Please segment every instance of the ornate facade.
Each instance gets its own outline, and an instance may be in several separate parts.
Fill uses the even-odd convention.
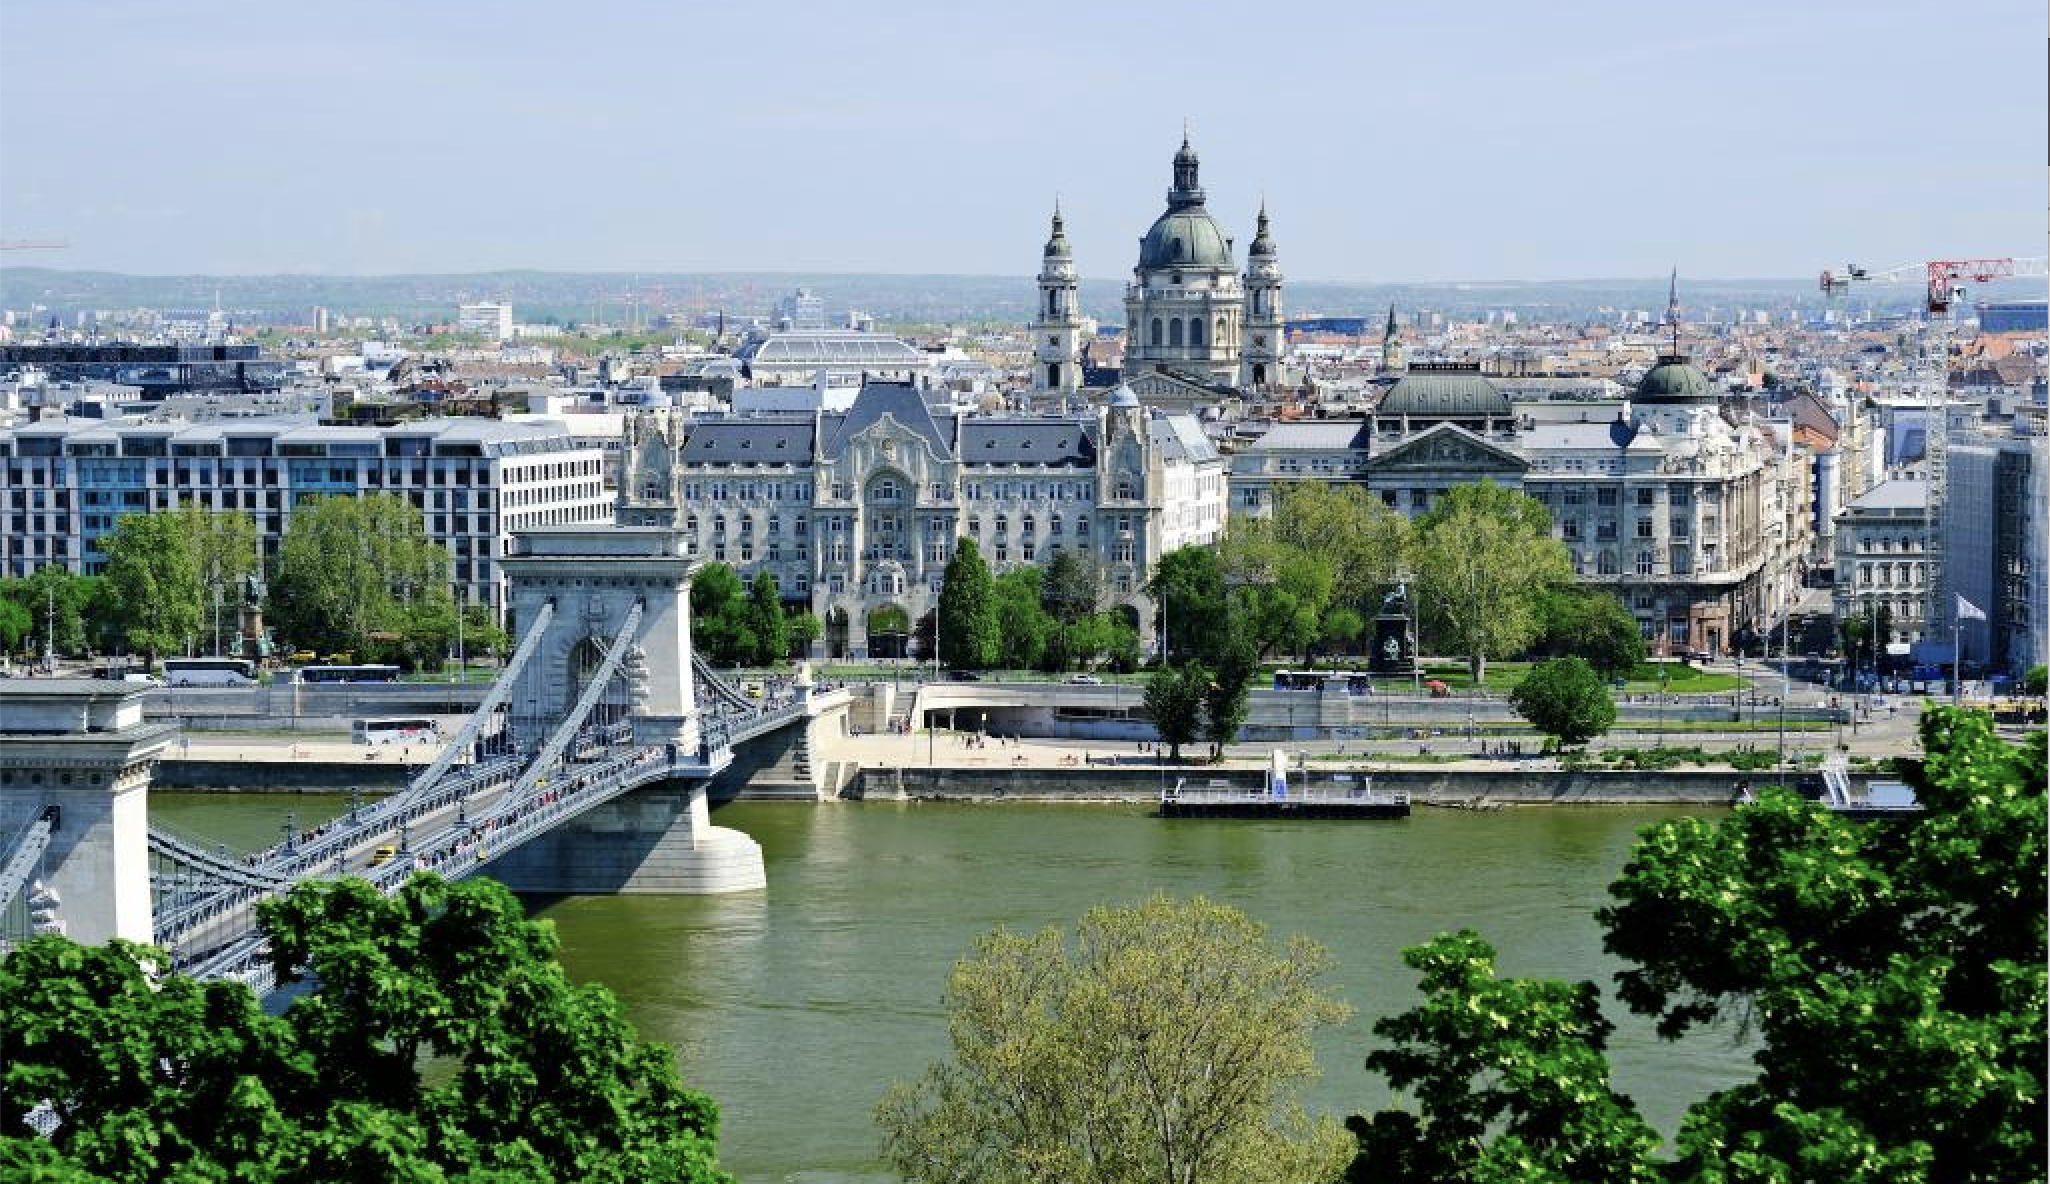
[[[633,420],[620,489],[619,520],[626,525],[673,523],[687,535],[697,559],[730,564],[745,580],[764,570],[774,575],[786,600],[804,602],[826,626],[818,657],[917,656],[907,632],[937,606],[944,570],[959,538],[971,537],[994,571],[1046,561],[1059,549],[1078,549],[1100,563],[1109,602],[1125,608],[1148,637],[1153,615],[1142,589],[1153,561],[1176,546],[1214,542],[1222,533],[1226,493],[1225,465],[1193,419],[1149,410],[1122,388],[1104,407],[1069,415],[1022,416],[937,414],[911,384],[869,383],[846,412],[683,419],[647,412]]]

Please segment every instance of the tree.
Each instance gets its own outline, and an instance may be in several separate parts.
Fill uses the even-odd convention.
[[[1538,651],[1551,656],[1579,655],[1606,678],[1624,677],[1646,658],[1646,645],[1636,619],[1613,594],[1556,587],[1540,593],[1536,605],[1541,631]]]
[[[823,627],[818,617],[809,611],[797,610],[789,614],[788,623],[791,656],[801,658],[810,653],[810,647],[823,635]]]
[[[1144,692],[1143,700],[1160,741],[1169,745],[1171,762],[1180,762],[1180,747],[1196,739],[1201,721],[1203,700],[1210,681],[1210,674],[1201,664],[1192,662],[1177,666],[1162,667],[1151,676]]]
[[[279,1017],[268,1016],[247,986],[168,975],[163,952],[125,942],[84,948],[57,936],[33,938],[0,961],[0,1031],[8,1034],[8,1060],[0,1074],[0,1125],[18,1132],[28,1111],[47,1102],[61,1121],[49,1138],[0,1138],[0,1177],[135,1182],[243,1179],[305,1184],[336,1180],[670,1181],[725,1184],[716,1162],[716,1106],[680,1083],[669,1050],[639,1040],[604,987],[573,985],[556,963],[553,930],[525,918],[512,894],[485,879],[454,885],[420,874],[389,899],[362,881],[309,882],[260,907],[281,982],[314,984]]]
[[[993,599],[993,580],[973,538],[961,538],[945,569],[938,608],[939,643],[942,663],[954,668],[983,669],[996,665],[1000,652],[1000,632]]]
[[[1525,1180],[1571,1183],[1652,1178],[1687,1184],[1774,1184],[1810,1180],[1978,1184],[2039,1178],[2044,1157],[2046,946],[2045,738],[2040,731],[2020,745],[1999,741],[1987,714],[1934,707],[1922,717],[1923,760],[1905,766],[1924,813],[1882,825],[1851,820],[1779,788],[1720,819],[1678,818],[1645,830],[1598,916],[1608,952],[1624,961],[1617,994],[1669,1040],[1717,1020],[1736,1016],[1757,1045],[1755,1078],[1704,1096],[1684,1116],[1671,1161],[1657,1162],[1644,1124],[1610,1088],[1594,985],[1494,979],[1489,948],[1469,932],[1405,955],[1425,976],[1426,1006],[1376,1027],[1399,1045],[1369,1058],[1399,1088],[1415,1088],[1420,1115],[1387,1111],[1351,1122],[1361,1149],[1351,1179],[1409,1184]]]
[[[1217,552],[1208,546],[1190,545],[1163,554],[1147,584],[1147,592],[1160,610],[1160,621],[1168,648],[1163,662],[1209,659],[1212,646],[1227,625],[1228,612],[1223,572]]]
[[[755,640],[754,664],[761,666],[774,666],[786,660],[791,647],[790,629],[775,575],[763,570],[756,575],[749,588],[748,623]]]
[[[933,1065],[918,1084],[894,1086],[876,1107],[886,1161],[904,1178],[917,1183],[975,1181],[981,1184],[1116,1184],[1159,1180],[1190,1184],[1318,1182],[1332,1178],[1344,1155],[1344,1140],[1333,1124],[1307,1118],[1298,1090],[1317,1073],[1311,1038],[1317,1030],[1342,1022],[1349,1010],[1321,989],[1329,957],[1301,937],[1276,950],[1262,927],[1234,909],[1199,898],[1181,903],[1157,895],[1134,908],[1094,908],[1080,921],[1072,944],[1055,928],[1028,937],[999,930],[979,939],[973,955],[956,966],[946,990],[952,1056]]]
[[[694,644],[712,664],[724,666],[753,665],[760,647],[748,590],[732,567],[722,563],[708,563],[693,576],[691,591],[692,636]]]
[[[385,493],[359,496],[321,496],[296,504],[280,546],[276,575],[270,589],[268,612],[281,634],[305,649],[366,655],[375,651],[374,633],[400,640],[410,629],[415,641],[385,641],[405,655],[413,653],[421,635],[412,618],[424,612],[432,617],[449,616],[451,560],[448,551],[425,534],[423,513],[402,497]]]
[[[1560,748],[1576,746],[1605,733],[1616,721],[1615,705],[1603,680],[1585,660],[1575,656],[1548,660],[1533,667],[1509,695],[1510,705],[1539,731],[1554,739]]]
[[[114,609],[117,633],[127,648],[144,654],[152,664],[159,655],[180,652],[201,630],[203,589],[191,516],[176,514],[130,514],[119,519],[113,531],[100,539],[100,548],[107,558],[105,575]]]
[[[1101,602],[1103,586],[1100,568],[1084,551],[1071,548],[1057,548],[1045,568],[1042,587],[1042,603],[1047,613],[1063,626],[1076,624],[1096,613]]]
[[[1375,1034],[1390,1043],[1368,1054],[1367,1067],[1386,1076],[1390,1086],[1414,1098],[1417,1111],[1391,1109],[1347,1120],[1359,1150],[1346,1179],[1354,1184],[1520,1184],[1525,1181],[1652,1184],[1658,1178],[1649,1160],[1660,1139],[1630,1100],[1612,1090],[1605,1050],[1613,1025],[1600,1014],[1599,993],[1592,983],[1495,977],[1493,948],[1469,929],[1403,951],[1403,962],[1421,973],[1425,1004],[1374,1024]]]
[[[2023,677],[2022,683],[2024,694],[2042,696],[2046,694],[2046,687],[2050,687],[2050,666],[2038,664],[2028,668]],[[0,631],[4,631],[4,627],[0,627]]]
[[[34,628],[34,620],[28,609],[11,597],[0,596],[0,653],[13,653],[19,650],[24,639],[30,635]]]
[[[994,579],[992,601],[1000,638],[996,665],[1009,669],[1033,669],[1041,664],[1055,623],[1043,607],[1043,573],[1037,566],[1026,565],[1014,569]]]
[[[1549,515],[1542,504],[1524,494],[1487,482],[1455,486],[1416,522],[1413,549],[1418,594],[1425,621],[1447,645],[1466,657],[1475,685],[1483,685],[1487,660],[1519,652],[1533,638],[1537,625],[1532,601],[1538,592],[1572,579],[1571,560],[1563,544],[1550,537]]]
[[[1210,673],[1203,695],[1204,735],[1211,745],[1211,760],[1222,760],[1226,746],[1235,740],[1249,715],[1249,693],[1252,682],[1259,670],[1258,658],[1251,643],[1240,637],[1234,637],[1219,651],[1217,666]]]
[[[1741,1013],[1759,1041],[1757,1078],[1711,1095],[1690,1110],[1677,1139],[1685,1179],[1986,1182],[2039,1178],[2044,1160],[2046,929],[2045,741],[2040,731],[2019,745],[2000,741],[1987,714],[1935,707],[1921,717],[1923,758],[1903,770],[1925,812],[1900,826],[1859,824],[1779,790],[1721,820],[1671,820],[1645,833],[1600,915],[1607,949],[1631,965],[1618,975],[1620,997],[1671,1039],[1722,1014]]]
[[[174,511],[193,554],[202,612],[209,615],[209,636],[224,614],[228,630],[239,633],[238,615],[247,578],[258,570],[259,556],[258,534],[253,516],[247,513],[209,510],[196,501],[185,501]]]
[[[1323,558],[1335,573],[1334,604],[1368,614],[1377,603],[1382,590],[1394,582],[1401,567],[1411,529],[1408,519],[1369,491],[1355,485],[1339,486],[1324,482],[1300,482],[1290,484],[1278,497],[1272,521],[1276,540],[1299,553]]]

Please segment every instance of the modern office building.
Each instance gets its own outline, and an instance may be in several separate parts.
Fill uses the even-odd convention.
[[[275,557],[295,507],[312,497],[389,493],[404,497],[420,510],[428,536],[449,547],[455,591],[466,601],[504,611],[506,582],[496,559],[510,551],[512,531],[527,526],[608,521],[614,497],[605,480],[605,451],[551,420],[517,425],[482,419],[437,419],[381,428],[323,426],[306,417],[202,422],[52,419],[0,432],[0,466],[4,466],[5,530],[0,532],[0,573],[20,577],[53,562],[90,575],[105,564],[97,543],[123,515],[169,509],[186,502],[252,515],[266,556]]]
[[[786,599],[806,603],[826,626],[819,652],[829,658],[902,656],[909,645],[900,623],[917,623],[936,607],[947,561],[961,537],[973,538],[995,572],[1048,560],[1060,548],[1077,549],[1101,564],[1107,596],[1150,638],[1153,613],[1142,586],[1159,555],[1183,545],[1215,542],[1225,526],[1225,464],[1193,418],[1148,411],[1128,389],[1117,392],[1106,406],[1064,416],[968,415],[929,405],[921,388],[909,383],[869,382],[846,412],[682,419],[649,413],[632,422],[618,518],[626,525],[674,523],[690,537],[697,558],[730,564],[747,580],[763,570],[774,574]]]
[[[1961,619],[1959,639],[1966,663],[1982,663],[1988,672],[2018,674],[2046,659],[2043,646],[2045,579],[2045,482],[2050,479],[2050,439],[2040,436],[1999,436],[1974,432],[1949,442],[1949,477],[1943,511],[1944,550],[1948,588],[1984,613],[1985,619]]]
[[[248,392],[278,389],[285,380],[285,364],[281,359],[263,357],[258,345],[217,343],[122,343],[104,344],[28,343],[0,345],[0,373],[34,367],[56,382],[111,382],[139,388],[145,398],[157,399],[173,394],[208,391]]]
[[[513,306],[499,301],[461,304],[458,309],[458,328],[462,333],[479,335],[500,342],[511,340],[514,335]]]

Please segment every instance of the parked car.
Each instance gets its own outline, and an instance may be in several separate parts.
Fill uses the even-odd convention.
[[[967,670],[949,670],[946,676],[948,680],[958,682],[982,682],[981,676],[975,672]]]
[[[1087,673],[1078,673],[1068,677],[1067,682],[1072,685],[1103,685],[1103,679],[1095,675]]]

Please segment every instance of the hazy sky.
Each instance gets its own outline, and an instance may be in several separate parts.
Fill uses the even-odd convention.
[[[2046,11],[2043,0],[1643,0],[1573,3],[1353,0],[1338,3],[904,2],[348,1],[0,0],[0,237],[69,239],[69,251],[9,253],[2,262],[149,273],[766,270],[1030,274],[1058,192],[1084,274],[1122,278],[1165,192],[1184,117],[1192,123],[1212,210],[1244,249],[1263,190],[1290,276],[1369,281],[1645,276],[1796,277],[1835,263],[2043,253],[2046,230]]]

